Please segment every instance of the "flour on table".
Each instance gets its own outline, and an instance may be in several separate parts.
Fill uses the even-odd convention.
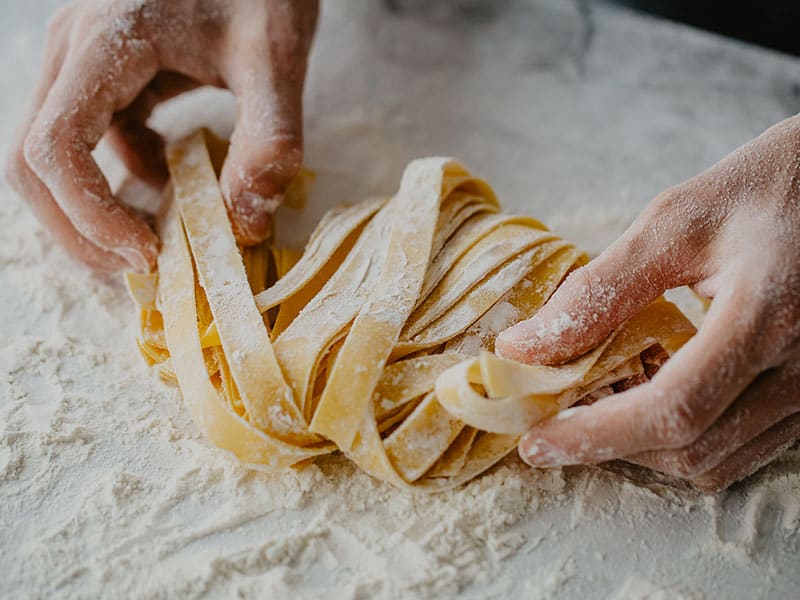
[[[635,469],[570,468],[548,471],[530,469],[513,456],[465,487],[440,495],[412,495],[372,479],[333,456],[303,469],[271,474],[249,470],[198,437],[175,390],[159,382],[137,355],[131,305],[120,280],[94,277],[64,257],[5,183],[0,183],[0,585],[0,597],[135,598],[226,597],[359,598],[521,598],[789,597],[796,593],[800,508],[800,452],[791,450],[771,466],[718,498],[703,497]],[[797,61],[591,3],[591,40],[582,51],[586,23],[571,3],[523,0],[506,3],[487,22],[477,22],[466,2],[460,22],[389,13],[375,2],[324,2],[307,92],[307,164],[319,174],[315,187],[332,203],[388,192],[411,156],[460,153],[467,165],[481,165],[488,180],[501,182],[500,199],[515,211],[540,215],[549,226],[593,251],[601,251],[654,194],[700,170],[767,126],[799,110],[791,90],[798,73]],[[0,22],[0,71],[5,74],[0,102],[0,144],[5,155],[12,126],[34,81],[46,15],[58,1],[29,3]],[[230,99],[215,91],[197,112],[182,109],[160,123],[176,131],[196,128],[201,113],[216,122],[220,134],[230,128]],[[283,211],[281,235],[299,245],[329,205],[313,203],[302,213]],[[422,10],[425,2],[395,2]]]

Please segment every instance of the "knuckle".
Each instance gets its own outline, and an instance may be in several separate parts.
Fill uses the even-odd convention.
[[[694,442],[703,431],[701,424],[697,416],[687,403],[682,401],[675,403],[670,412],[668,422],[672,430],[667,437],[667,441],[679,446],[684,446]]]
[[[112,5],[112,9],[114,12],[115,34],[121,29],[129,35],[140,35],[149,29],[153,21],[162,15],[162,11],[158,11],[160,2],[153,2],[153,0],[140,0],[136,2],[125,2]]]
[[[688,188],[685,184],[680,184],[663,191],[656,196],[651,203],[649,210],[658,214],[670,213],[676,209],[686,204],[690,195]]]
[[[763,309],[758,315],[764,323],[758,323],[770,337],[783,343],[783,351],[800,336],[800,274],[795,274],[793,268],[788,268],[769,278],[762,287],[767,293],[768,302],[764,303]]]
[[[57,144],[59,135],[59,129],[49,122],[45,122],[37,119],[24,139],[23,148],[23,157],[27,164],[35,170],[45,169],[52,166],[53,158],[53,151]]]
[[[666,190],[657,196],[651,204],[652,217],[658,225],[657,230],[669,234],[663,238],[678,236],[684,246],[688,245],[694,248],[699,244],[705,243],[709,235],[718,225],[721,219],[721,215],[716,202],[705,202],[701,200],[715,193],[699,180],[690,180]]]
[[[667,401],[662,400],[654,405],[650,413],[647,423],[650,435],[661,443],[664,448],[681,448],[687,446],[696,440],[703,431],[703,424],[683,395],[678,395]]]
[[[623,247],[625,256],[630,258],[627,266],[623,267],[629,279],[636,282],[638,289],[644,293],[656,295],[669,288],[674,287],[674,266],[668,242],[663,242],[658,233],[653,231],[652,223],[646,222],[626,240]]]
[[[714,203],[706,203],[697,201],[704,193],[696,183],[687,182],[666,190],[657,196],[646,210],[641,221],[644,228],[642,234],[649,245],[658,250],[658,259],[650,265],[653,277],[672,287],[685,284],[696,275],[705,256],[705,250],[711,240],[720,218],[715,213]]]

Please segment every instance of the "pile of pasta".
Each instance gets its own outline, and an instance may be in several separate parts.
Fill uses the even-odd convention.
[[[658,299],[585,356],[560,366],[526,365],[495,356],[492,345],[499,330],[536,313],[570,271],[588,262],[586,255],[530,217],[502,214],[492,189],[451,158],[426,158],[410,162],[394,197],[374,199],[328,211],[311,236],[302,254],[270,246],[238,247],[217,182],[226,148],[202,131],[170,147],[171,199],[158,224],[162,244],[157,274],[127,274],[128,286],[141,314],[140,350],[165,380],[177,382],[194,421],[211,442],[234,453],[242,462],[278,470],[339,450],[372,476],[399,486],[436,492],[457,485],[480,474],[514,449],[520,435],[533,424],[569,406],[650,376],[647,356],[672,354],[695,333],[693,326],[673,304]]]

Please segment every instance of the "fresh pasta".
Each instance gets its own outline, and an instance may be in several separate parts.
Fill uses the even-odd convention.
[[[140,313],[139,349],[166,381],[177,382],[193,420],[211,442],[234,453],[243,462],[275,469],[293,466],[338,449],[369,474],[398,486],[433,491],[459,485],[487,469],[515,448],[519,435],[539,420],[618,385],[630,384],[652,374],[646,356],[672,354],[695,333],[692,325],[674,305],[659,298],[584,357],[559,366],[524,365],[493,354],[494,339],[499,330],[536,313],[570,271],[588,262],[586,255],[530,217],[504,215],[491,188],[451,158],[424,158],[408,164],[396,195],[333,209],[322,219],[301,254],[263,244],[243,250],[237,245],[217,183],[225,146],[202,131],[169,147],[170,201],[158,224],[162,245],[157,274],[127,274],[127,284]]]

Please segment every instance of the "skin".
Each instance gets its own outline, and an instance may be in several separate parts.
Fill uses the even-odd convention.
[[[764,465],[800,437],[800,270],[800,207],[798,203],[800,156],[800,119],[781,122],[700,175],[659,195],[618,241],[592,263],[572,274],[538,315],[503,332],[495,344],[500,354],[526,362],[559,363],[583,354],[666,289],[687,284],[714,301],[701,331],[648,382],[536,426],[520,441],[520,456],[534,466],[559,466],[623,458],[688,480],[703,490],[719,490]],[[152,269],[158,250],[157,238],[142,219],[114,197],[90,152],[105,135],[132,172],[156,186],[165,184],[164,142],[145,122],[157,103],[204,84],[231,89],[237,100],[237,122],[220,182],[235,231],[242,244],[256,243],[269,235],[272,213],[302,163],[302,88],[318,11],[317,0],[83,0],[67,5],[50,20],[42,75],[17,135],[7,168],[7,178],[67,252],[97,270]]]
[[[667,289],[689,284],[702,296],[715,299],[699,332],[660,369],[650,382],[541,423],[529,431],[519,443],[520,456],[531,465],[540,467],[595,463],[621,458],[688,480],[701,490],[718,491],[755,471],[800,438],[800,270],[800,117],[795,117],[778,124],[699,175],[657,196],[621,237],[596,259],[570,276],[537,315],[504,331],[495,344],[503,356],[530,363],[558,363],[580,356]]]
[[[29,204],[40,220],[71,255],[98,270],[112,271],[130,267],[145,272],[154,266],[158,251],[158,239],[142,218],[115,198],[90,152],[105,135],[132,173],[159,187],[167,181],[163,139],[145,123],[156,104],[195,87],[209,85],[231,89],[236,98],[237,116],[229,153],[221,177],[221,185],[238,240],[246,244],[258,243],[270,234],[272,213],[281,201],[283,191],[302,166],[303,145],[301,100],[308,55],[317,19],[318,3],[314,0],[84,0],[70,3],[53,16],[48,26],[44,65],[27,114],[21,121],[7,166],[7,180]]]

